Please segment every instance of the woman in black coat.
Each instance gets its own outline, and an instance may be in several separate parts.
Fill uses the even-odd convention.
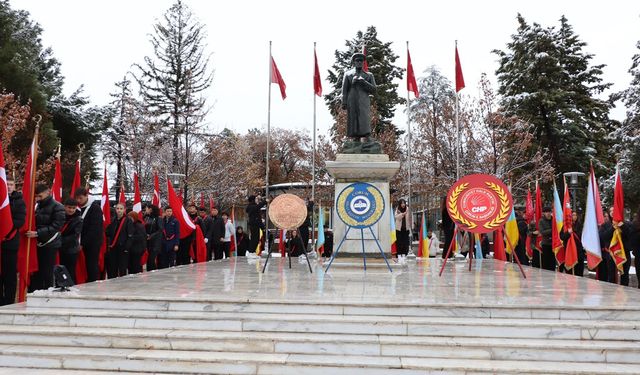
[[[636,276],[638,279],[638,288],[640,288],[640,206],[629,228],[628,233],[628,241],[630,249],[633,253],[635,258],[634,261],[636,272]]]
[[[250,241],[247,234],[244,231],[242,226],[238,226],[236,229],[236,237],[237,247],[236,256],[245,256],[248,251],[250,251]]]
[[[297,257],[303,255],[305,251],[305,247],[302,239],[299,234],[297,230],[291,230],[291,238],[288,242],[289,256],[292,257]]]
[[[142,272],[141,258],[147,246],[147,233],[144,224],[140,221],[138,212],[132,211],[127,214],[133,225],[133,231],[131,235],[131,241],[129,249],[129,265],[128,270],[130,274],[138,273]]]
[[[80,237],[82,230],[82,221],[81,212],[77,210],[77,202],[73,199],[69,199],[64,202],[64,205],[66,219],[64,224],[60,231],[62,244],[60,250],[60,263],[65,266],[71,277],[74,283],[77,283],[76,276],[76,267],[78,256],[80,249]]]

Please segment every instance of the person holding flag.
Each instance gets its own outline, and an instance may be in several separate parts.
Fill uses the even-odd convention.
[[[81,250],[84,254],[87,278],[86,282],[92,282],[98,280],[100,276],[99,258],[100,254],[100,250],[104,240],[104,222],[102,209],[100,200],[89,201],[89,191],[85,188],[81,187],[74,190],[74,197],[79,208],[82,221],[82,227],[80,239]]]
[[[177,219],[173,215],[173,210],[171,206],[166,206],[163,211],[162,228],[162,233],[161,242],[162,246],[158,258],[158,269],[161,269],[175,266],[176,254],[179,249],[180,229],[180,224]]]
[[[541,239],[542,261],[541,268],[548,270],[555,271],[556,262],[555,255],[552,249],[552,243],[553,231],[557,229],[553,227],[553,217],[552,208],[549,206],[544,206],[542,210],[542,217],[538,223],[538,230],[533,233],[535,235],[539,235],[543,238]]]
[[[18,232],[20,228],[24,225],[26,218],[26,206],[21,192],[15,190],[15,181],[11,178],[6,178],[4,163],[1,147],[0,148],[0,237],[1,249],[0,260],[1,264],[0,275],[0,305],[4,305],[11,304],[16,302],[17,279],[17,267],[18,251],[20,247],[20,236]]]

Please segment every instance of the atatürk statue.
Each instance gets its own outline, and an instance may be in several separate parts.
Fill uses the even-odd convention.
[[[371,122],[370,99],[369,95],[374,93],[376,89],[376,85],[374,77],[372,74],[363,70],[365,55],[361,53],[355,53],[352,57],[352,61],[354,68],[346,72],[343,77],[342,96],[342,107],[347,110],[347,136],[353,138],[353,141],[346,141],[343,147],[343,153],[380,153],[381,149],[380,144],[370,139],[371,131]],[[361,142],[364,136],[365,142]]]

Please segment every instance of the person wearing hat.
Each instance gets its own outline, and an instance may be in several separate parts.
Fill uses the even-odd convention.
[[[372,74],[363,70],[365,55],[361,53],[354,53],[351,60],[354,67],[346,72],[344,74],[342,90],[342,108],[347,110],[347,136],[353,138],[355,146],[360,145],[362,137],[366,137],[368,143],[371,132],[370,96],[376,91],[376,85],[374,77]]]

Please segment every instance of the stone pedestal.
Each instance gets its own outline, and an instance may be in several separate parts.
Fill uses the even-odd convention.
[[[338,154],[335,161],[326,161],[326,167],[331,176],[335,179],[335,195],[336,199],[344,188],[354,182],[366,182],[378,188],[384,197],[385,209],[380,220],[371,227],[382,248],[386,253],[390,252],[390,230],[391,206],[389,186],[389,180],[396,174],[400,167],[400,162],[390,161],[387,154]],[[362,253],[361,233],[359,229],[352,228],[349,232],[347,238],[340,249],[340,253]],[[347,227],[338,216],[336,207],[333,220],[334,226],[334,252],[342,239]],[[370,254],[380,254],[369,229],[364,229],[365,253]]]

